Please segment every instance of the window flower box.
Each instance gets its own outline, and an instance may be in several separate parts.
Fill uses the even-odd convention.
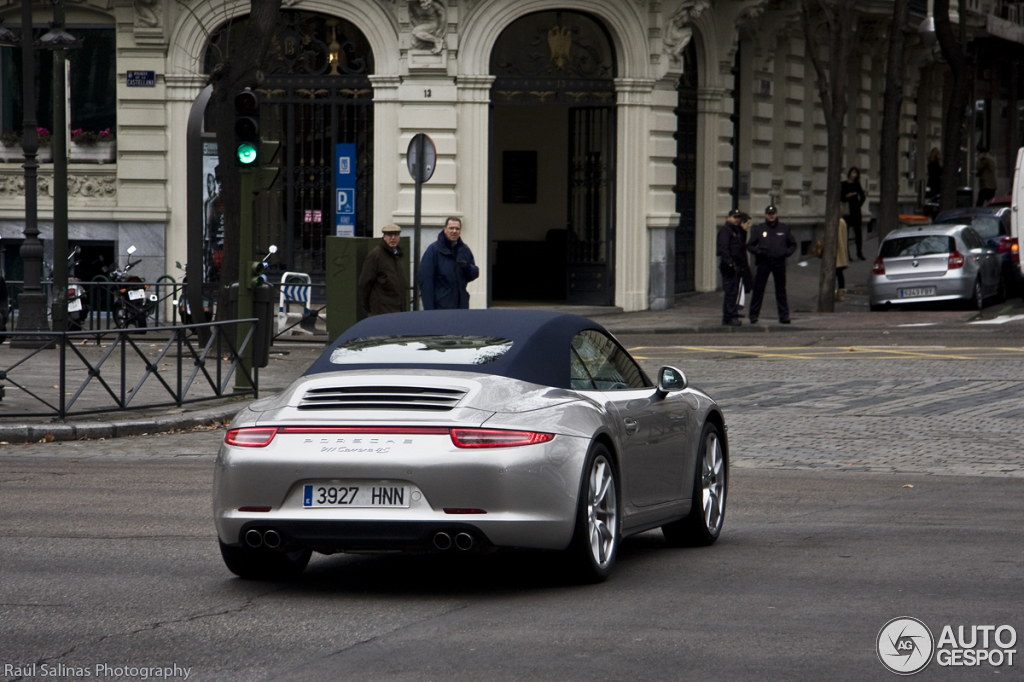
[[[12,145],[0,144],[0,162],[13,163],[23,163],[24,157],[22,148],[19,141],[19,143]]]
[[[69,161],[79,163],[113,163],[116,159],[116,144],[114,140],[108,140],[106,141],[99,141],[89,144],[71,141],[69,149]]]

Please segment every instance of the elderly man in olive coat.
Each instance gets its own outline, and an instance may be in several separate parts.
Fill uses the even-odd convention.
[[[409,307],[409,278],[400,260],[402,255],[399,245],[401,229],[398,225],[391,224],[382,228],[382,240],[366,257],[358,282],[358,287],[363,306],[369,315],[408,311]]]

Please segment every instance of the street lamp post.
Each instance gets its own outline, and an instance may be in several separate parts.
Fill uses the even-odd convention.
[[[65,18],[63,0],[52,0],[54,14],[49,31],[36,42],[36,46],[53,53],[53,138],[54,168],[53,193],[53,237],[54,255],[52,291],[53,297],[51,313],[54,331],[67,331],[68,250],[67,139],[68,123],[66,113],[67,102],[66,83],[66,59],[67,51],[81,46],[81,42],[63,30]]]
[[[21,37],[23,89],[23,132],[21,140],[24,157],[25,214],[24,241],[20,249],[24,270],[24,280],[23,289],[18,298],[18,331],[40,331],[49,330],[46,313],[46,303],[41,284],[43,246],[39,239],[38,221],[37,188],[38,163],[36,159],[38,147],[34,59],[32,35],[33,17],[31,0],[22,0],[22,26]],[[21,336],[11,338],[11,345],[17,347],[38,347],[44,339]]]

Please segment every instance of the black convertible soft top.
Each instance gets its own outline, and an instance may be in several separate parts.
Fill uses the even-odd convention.
[[[504,376],[541,385],[570,389],[570,345],[574,336],[581,331],[591,329],[607,334],[602,326],[584,317],[568,314],[529,310],[487,309],[483,310],[442,310],[395,313],[370,317],[349,328],[310,366],[305,375],[348,370],[396,368],[465,371]],[[508,351],[495,360],[484,364],[414,364],[410,363],[336,364],[331,361],[332,354],[341,344],[359,339],[400,336],[445,336],[496,337],[513,341]]]

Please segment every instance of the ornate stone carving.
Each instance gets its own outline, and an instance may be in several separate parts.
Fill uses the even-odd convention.
[[[691,25],[710,4],[710,0],[683,0],[683,2],[669,18],[665,31],[665,35],[663,39],[663,49],[674,59],[679,59],[681,54],[692,38],[693,29]]]
[[[113,174],[97,175],[89,175],[73,174],[68,176],[68,194],[69,198],[87,199],[92,198],[114,198],[116,194],[116,179]],[[21,174],[5,174],[0,176],[0,198],[13,197],[23,197],[25,193],[24,179]],[[53,179],[51,175],[39,175],[37,179],[37,191],[40,196],[52,196],[53,190]]]
[[[164,42],[164,7],[161,0],[132,0],[135,11],[133,34],[137,43],[151,44]]]
[[[783,188],[783,180],[780,178],[773,178],[771,182],[771,187],[768,193],[770,201],[770,204],[778,206],[781,201],[783,193],[782,186]]]
[[[408,0],[410,31],[416,42],[415,47],[422,49],[429,49],[432,54],[440,54],[444,49],[447,30],[447,9],[441,0]]]

